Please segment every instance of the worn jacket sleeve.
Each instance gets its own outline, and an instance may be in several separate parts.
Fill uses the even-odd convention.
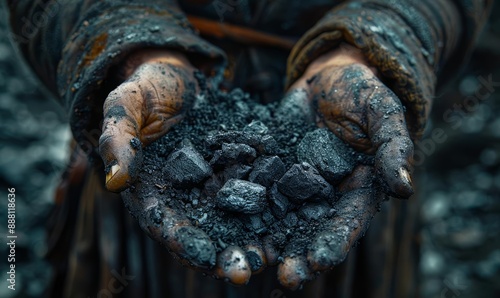
[[[309,63],[320,55],[337,47],[342,41],[360,48],[369,62],[377,67],[387,85],[397,94],[405,106],[407,123],[414,139],[421,138],[430,109],[436,86],[442,83],[453,74],[467,61],[479,32],[486,20],[493,1],[487,0],[355,0],[346,2],[328,13],[310,30],[305,34],[293,49],[288,62],[288,86],[302,74]]]
[[[144,0],[140,1],[114,0],[90,0],[74,1],[56,0],[42,1],[20,0],[7,0],[10,11],[11,30],[15,41],[29,64],[47,87],[60,98],[68,113],[73,134],[82,147],[97,147],[97,141],[94,137],[99,130],[102,116],[102,104],[108,93],[120,82],[115,81],[116,67],[131,53],[142,48],[165,48],[186,52],[192,63],[207,66],[215,77],[221,72],[225,59],[223,52],[202,39],[196,34],[184,15],[179,9],[176,1],[168,0]]]

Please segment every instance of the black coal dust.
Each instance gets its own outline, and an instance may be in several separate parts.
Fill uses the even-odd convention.
[[[144,149],[144,163],[137,182],[128,192],[134,192],[138,198],[155,196],[160,199],[159,209],[170,208],[177,214],[184,214],[192,225],[204,231],[214,243],[218,252],[231,245],[243,247],[250,244],[261,244],[264,237],[271,237],[274,247],[280,252],[284,252],[286,244],[292,238],[304,244],[286,248],[286,252],[303,253],[307,245],[328,219],[335,217],[336,185],[351,172],[361,157],[326,128],[319,128],[305,116],[303,111],[295,105],[259,104],[242,91],[237,89],[231,92],[207,91],[198,98],[181,123],[174,126],[168,134]]]

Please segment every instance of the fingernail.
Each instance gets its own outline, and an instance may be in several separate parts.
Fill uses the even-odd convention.
[[[399,173],[401,179],[405,182],[411,186],[412,184],[411,176],[410,175],[407,169],[404,168],[400,168]]]
[[[110,181],[121,168],[118,164],[116,164],[112,166],[110,170],[106,175],[106,184]]]

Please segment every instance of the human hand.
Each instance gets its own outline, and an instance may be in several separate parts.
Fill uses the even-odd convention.
[[[122,75],[126,80],[107,96],[103,109],[104,113],[103,132],[99,141],[99,151],[105,165],[106,177],[106,186],[108,190],[116,192],[126,189],[134,179],[142,163],[142,147],[164,135],[170,127],[181,120],[184,112],[194,99],[198,88],[197,81],[194,76],[195,69],[183,55],[179,53],[161,50],[145,50],[130,57],[123,68]]]
[[[214,244],[205,232],[191,224],[185,215],[164,205],[160,197],[150,196],[138,196],[141,184],[136,185],[133,191],[125,190],[134,179],[142,165],[142,148],[167,133],[171,127],[182,119],[184,112],[191,106],[200,88],[194,74],[196,70],[182,54],[155,50],[149,50],[132,56],[123,70],[123,76],[128,79],[109,94],[104,104],[104,118],[103,133],[100,139],[100,153],[106,166],[106,187],[112,191],[120,191],[124,202],[143,230],[153,239],[162,245],[185,266],[228,281],[237,285],[245,284],[249,281],[251,274],[262,270],[266,264],[264,254],[258,245],[249,245],[243,248],[232,246],[217,254]],[[251,267],[247,255],[254,257],[253,264],[261,264],[260,268]]]
[[[278,278],[283,285],[294,290],[304,282],[313,278],[314,273],[330,269],[344,260],[351,247],[363,236],[371,220],[379,208],[379,204],[386,199],[386,195],[401,198],[407,198],[412,195],[413,189],[410,175],[411,167],[410,160],[413,154],[413,143],[409,135],[404,116],[404,108],[397,97],[376,75],[376,71],[367,66],[359,50],[347,46],[319,58],[310,65],[302,77],[292,86],[290,91],[295,93],[295,101],[303,104],[303,111],[315,117],[319,126],[326,126],[342,140],[357,151],[372,156],[374,160],[374,164],[358,165],[351,174],[344,178],[339,185],[340,199],[335,205],[336,213],[323,231],[317,234],[315,239],[303,255],[284,256],[283,263],[279,264]],[[288,245],[294,245],[293,238]],[[297,99],[298,93],[303,99]]]

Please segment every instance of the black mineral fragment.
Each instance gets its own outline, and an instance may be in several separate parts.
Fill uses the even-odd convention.
[[[217,206],[222,209],[228,211],[249,214],[255,214],[263,211],[266,206],[266,190],[264,186],[247,181],[235,179],[229,179],[224,185],[217,194],[216,198]]]
[[[355,152],[334,134],[325,128],[323,129],[317,129],[311,132],[307,133],[298,146],[297,150],[297,154],[299,161],[308,162],[316,168],[326,180],[333,184],[337,183],[345,176],[353,170],[355,163],[353,156]]]
[[[274,156],[270,157],[260,157],[256,159],[253,165],[253,170],[249,176],[249,181],[260,184],[266,187],[271,186],[274,182],[282,177],[285,173],[286,169],[284,164],[278,156]]]
[[[190,186],[201,182],[212,175],[212,168],[194,148],[186,146],[178,150],[173,151],[168,157],[165,163],[164,170],[168,180],[177,186]]]
[[[301,202],[314,197],[330,199],[333,195],[333,188],[318,172],[318,171],[308,163],[294,164],[277,183],[279,191],[295,202]]]

